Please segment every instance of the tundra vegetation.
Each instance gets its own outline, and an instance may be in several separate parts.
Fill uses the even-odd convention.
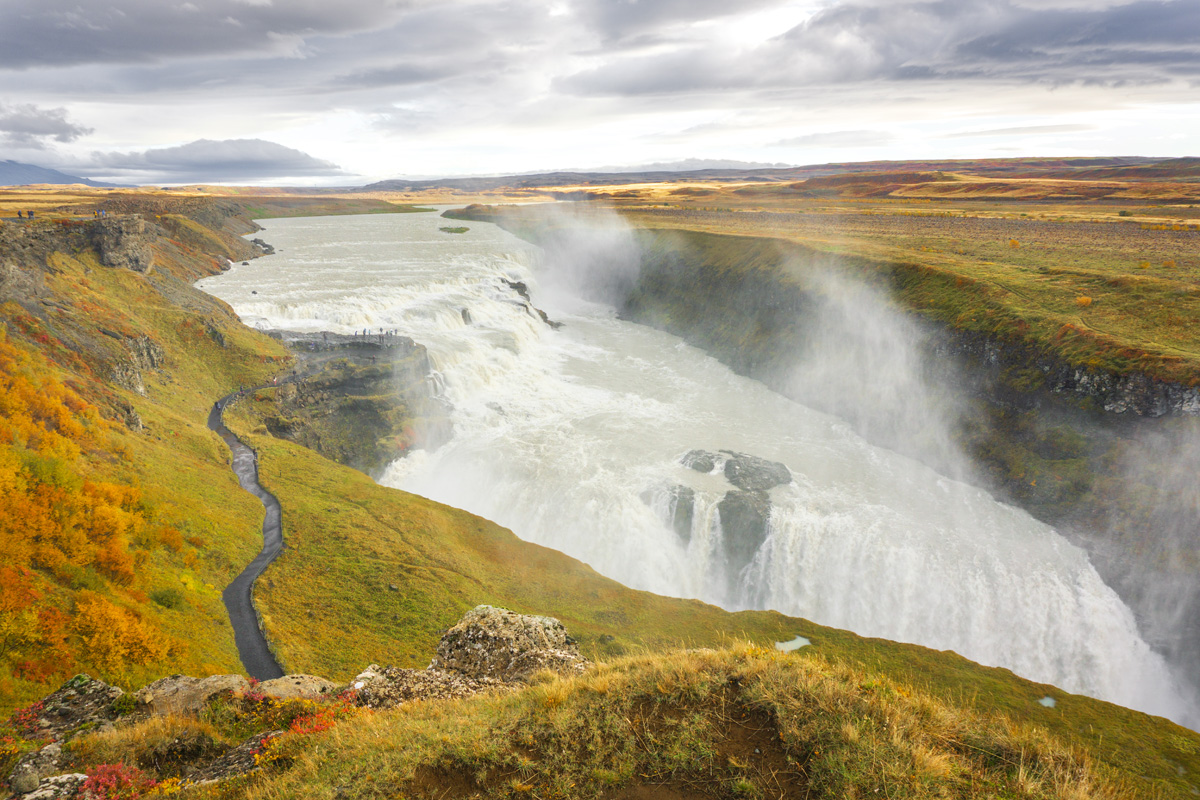
[[[522,541],[489,521],[375,484],[368,477],[266,432],[273,390],[261,390],[229,409],[226,422],[259,452],[262,483],[282,501],[287,549],[258,585],[265,630],[286,669],[346,681],[370,662],[422,667],[442,630],[479,602],[560,617],[600,667],[578,679],[540,678],[521,692],[469,700],[421,702],[388,713],[250,710],[237,704],[211,708],[198,720],[131,721],[71,744],[71,758],[100,783],[166,781],[159,793],[181,790],[152,754],[191,731],[230,745],[252,732],[282,727],[292,732],[267,751],[262,771],[238,784],[182,790],[197,796],[319,796],[340,785],[352,796],[587,795],[654,786],[681,796],[776,796],[783,788],[830,797],[927,795],[1072,797],[1187,796],[1200,769],[1200,736],[1177,725],[917,646],[873,640],[769,612],[730,613],[704,604],[631,591],[561,554]],[[3,223],[0,322],[0,490],[6,507],[23,509],[0,522],[5,562],[0,587],[0,700],[11,717],[0,737],[0,767],[38,745],[26,737],[34,701],[82,670],[132,690],[169,672],[205,675],[240,671],[219,591],[259,549],[262,506],[238,488],[222,442],[204,426],[213,401],[239,386],[264,384],[293,363],[279,342],[240,325],[228,307],[190,287],[195,280],[257,253],[237,235],[253,231],[249,216],[338,210],[338,198],[236,193],[71,191],[0,193],[0,213],[42,203],[18,247],[14,223]],[[155,266],[145,273],[109,266],[88,234],[92,209],[142,216]],[[742,212],[701,212],[689,206],[659,211],[639,195],[630,210],[648,225],[721,217],[713,224],[743,226]],[[995,238],[991,246],[1013,259],[1036,251],[1036,236],[1024,231]],[[1112,295],[1072,286],[1063,297],[1078,314],[1077,297],[1112,304]],[[801,635],[813,643],[796,654],[777,654],[771,645]],[[367,197],[344,207],[354,214],[378,208],[385,200]],[[730,208],[747,200],[732,187],[716,187]],[[1168,254],[1185,270],[1196,267],[1181,248]],[[713,202],[708,194],[685,194],[671,203]],[[950,277],[939,291],[960,289]]]

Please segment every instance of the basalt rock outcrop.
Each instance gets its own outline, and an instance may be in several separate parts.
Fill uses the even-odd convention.
[[[38,737],[55,741],[67,740],[82,728],[104,727],[120,715],[115,705],[125,694],[122,689],[82,674],[72,678],[43,700],[32,725],[32,733]]]
[[[296,376],[275,392],[276,411],[263,420],[270,434],[299,443],[331,459],[374,476],[416,444],[431,447],[447,439],[451,430],[445,403],[438,397],[426,349],[407,337],[380,333],[345,335],[328,332],[306,333],[279,331],[271,334],[283,340],[297,357]]]
[[[73,789],[82,782],[58,776],[66,764],[61,745],[82,733],[109,730],[120,715],[117,704],[125,694],[122,689],[81,674],[72,678],[33,707],[35,715],[25,727],[28,737],[50,742],[46,745],[21,757],[8,775],[8,783],[15,795],[37,794],[42,797],[72,796],[60,793]]]
[[[103,218],[95,220],[91,228],[91,239],[100,257],[100,262],[105,266],[127,269],[141,273],[149,272],[154,267],[154,258],[151,245],[157,236],[147,228],[145,221],[138,215],[129,215],[111,218]]]
[[[576,643],[557,619],[541,616],[521,615],[506,609],[481,604],[470,611],[443,635],[431,664],[424,670],[404,669],[372,665],[357,676],[350,686],[359,705],[374,708],[388,708],[415,700],[461,698],[482,692],[509,689],[519,686],[539,671],[547,670],[564,675],[581,674],[592,664],[578,652]]]
[[[337,693],[338,685],[331,681],[317,676],[302,674],[290,674],[282,677],[261,682],[256,686],[256,691],[267,697],[279,700],[287,700],[301,698],[314,698],[331,697]]]
[[[793,481],[790,471],[784,464],[747,454],[724,450],[714,452],[692,449],[681,458],[680,463],[693,470],[708,474],[721,473],[734,488],[726,492],[718,506],[726,568],[734,576],[750,563],[767,537],[771,506],[769,490]],[[694,491],[686,486],[672,487],[672,517],[675,529],[685,540],[689,539],[694,509]],[[684,536],[685,523],[688,534]]]
[[[532,314],[536,316],[553,329],[557,329],[562,327],[562,323],[551,320],[545,311],[534,306],[529,293],[527,284],[521,281],[513,281],[505,278],[501,278],[501,282],[523,299],[525,308]],[[468,321],[468,317],[464,316],[464,321]]]

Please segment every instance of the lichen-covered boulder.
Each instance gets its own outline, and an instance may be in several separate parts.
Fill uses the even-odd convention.
[[[451,699],[463,698],[486,691],[505,688],[505,684],[496,678],[473,678],[456,671],[433,669],[419,670],[371,665],[354,679],[350,686],[357,705],[375,709],[395,707],[404,703],[422,700]]]
[[[33,792],[25,795],[21,800],[72,800],[78,796],[87,776],[81,773],[68,773],[47,778],[42,780]]]
[[[172,675],[145,686],[136,693],[135,697],[139,704],[151,713],[159,716],[174,715],[196,715],[213,699],[224,693],[242,692],[249,688],[248,680],[239,675],[216,675],[200,679],[183,675]]]
[[[452,670],[473,678],[494,678],[505,682],[522,681],[541,669],[548,669],[561,674],[581,674],[592,664],[579,653],[575,642],[558,619],[542,616],[522,615],[508,610],[481,604],[470,611],[442,637],[430,669]]]
[[[114,706],[115,701],[124,695],[123,690],[84,674],[79,674],[70,679],[57,690],[42,700],[31,732],[36,736],[56,741],[64,740],[84,725],[104,725],[120,716]]]
[[[56,743],[51,743],[37,751],[28,753],[21,757],[10,773],[8,781],[13,792],[18,795],[32,792],[38,788],[43,778],[54,775],[60,768],[62,759],[61,746]]]

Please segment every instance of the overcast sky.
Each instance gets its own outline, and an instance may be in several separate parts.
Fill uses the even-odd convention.
[[[1088,155],[1200,155],[1200,0],[450,0],[0,0],[0,157],[50,166],[94,178],[133,183],[227,183],[351,185],[398,176],[484,174],[711,159],[794,164],[881,159]]]

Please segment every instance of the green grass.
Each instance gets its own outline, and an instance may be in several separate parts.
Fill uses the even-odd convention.
[[[1083,749],[1041,721],[1019,721],[978,707],[970,697],[942,697],[880,675],[878,670],[830,657],[819,645],[788,654],[741,642],[725,648],[634,655],[608,660],[575,679],[540,673],[528,687],[461,700],[416,702],[386,711],[355,710],[333,702],[326,711],[310,701],[259,704],[242,699],[218,700],[196,720],[149,720],[77,740],[67,748],[75,770],[100,762],[160,765],[158,778],[176,774],[178,767],[168,757],[171,742],[232,744],[260,730],[287,728],[292,720],[326,719],[323,731],[286,733],[263,750],[260,773],[221,784],[184,789],[187,798],[325,798],[335,791],[351,797],[590,797],[659,792],[671,797],[806,797],[1121,798],[1190,796],[1190,760],[1152,774],[1144,773],[1139,746],[1107,758]],[[1149,721],[1139,733],[1194,755],[1196,736]]]

